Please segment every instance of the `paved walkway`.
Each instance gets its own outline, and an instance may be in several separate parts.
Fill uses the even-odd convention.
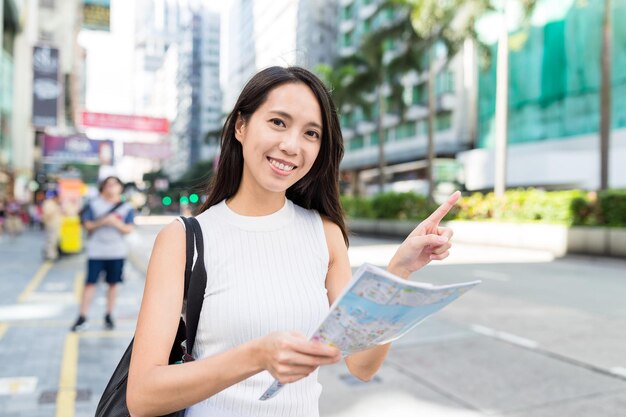
[[[0,415],[7,417],[56,417],[93,416],[100,395],[115,365],[132,336],[144,281],[130,265],[126,270],[126,284],[121,288],[116,315],[116,329],[111,331],[104,330],[105,286],[100,286],[90,313],[90,326],[85,332],[78,334],[68,331],[77,315],[79,298],[83,287],[85,260],[84,255],[66,256],[56,263],[42,262],[43,233],[30,231],[14,239],[5,235],[0,238],[0,338]]]

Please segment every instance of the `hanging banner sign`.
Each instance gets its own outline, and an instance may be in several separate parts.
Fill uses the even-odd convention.
[[[62,86],[59,80],[59,49],[47,46],[35,46],[33,49],[33,95],[32,124],[37,127],[57,126],[58,108],[62,91]]]

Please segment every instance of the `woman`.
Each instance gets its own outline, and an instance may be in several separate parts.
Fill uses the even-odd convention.
[[[183,275],[185,259],[185,231],[178,221],[166,226],[157,236],[148,269],[145,292],[138,320],[127,394],[128,406],[134,416],[160,415],[187,407],[187,416],[318,416],[318,401],[321,388],[317,382],[317,368],[321,365],[336,363],[341,357],[339,349],[307,341],[352,276],[347,253],[347,234],[339,201],[338,170],[343,153],[343,143],[336,110],[326,89],[317,77],[302,68],[271,67],[256,74],[244,88],[223,128],[220,166],[208,190],[208,197],[197,218],[202,227],[205,244],[205,262],[208,279],[193,354],[195,361],[179,365],[167,366],[169,351],[175,336],[183,299]],[[448,256],[450,230],[438,227],[438,222],[458,199],[457,193],[413,232],[400,247],[387,268],[403,278],[433,260]],[[350,373],[363,380],[371,379],[383,362],[389,348],[388,344],[345,358]],[[267,401],[257,400],[275,378],[287,384],[277,396]]]

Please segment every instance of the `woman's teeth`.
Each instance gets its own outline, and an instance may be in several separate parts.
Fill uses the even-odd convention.
[[[296,166],[287,165],[278,162],[272,159],[270,159],[270,163],[275,167],[283,171],[287,171],[286,172],[293,170],[295,167]]]

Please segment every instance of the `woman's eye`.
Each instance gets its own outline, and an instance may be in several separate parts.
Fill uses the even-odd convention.
[[[277,118],[274,118],[270,120],[274,125],[279,126],[285,126],[285,124],[282,120]]]
[[[318,139],[320,138],[320,134],[318,132],[314,131],[311,130],[306,132],[307,135],[315,138]]]

